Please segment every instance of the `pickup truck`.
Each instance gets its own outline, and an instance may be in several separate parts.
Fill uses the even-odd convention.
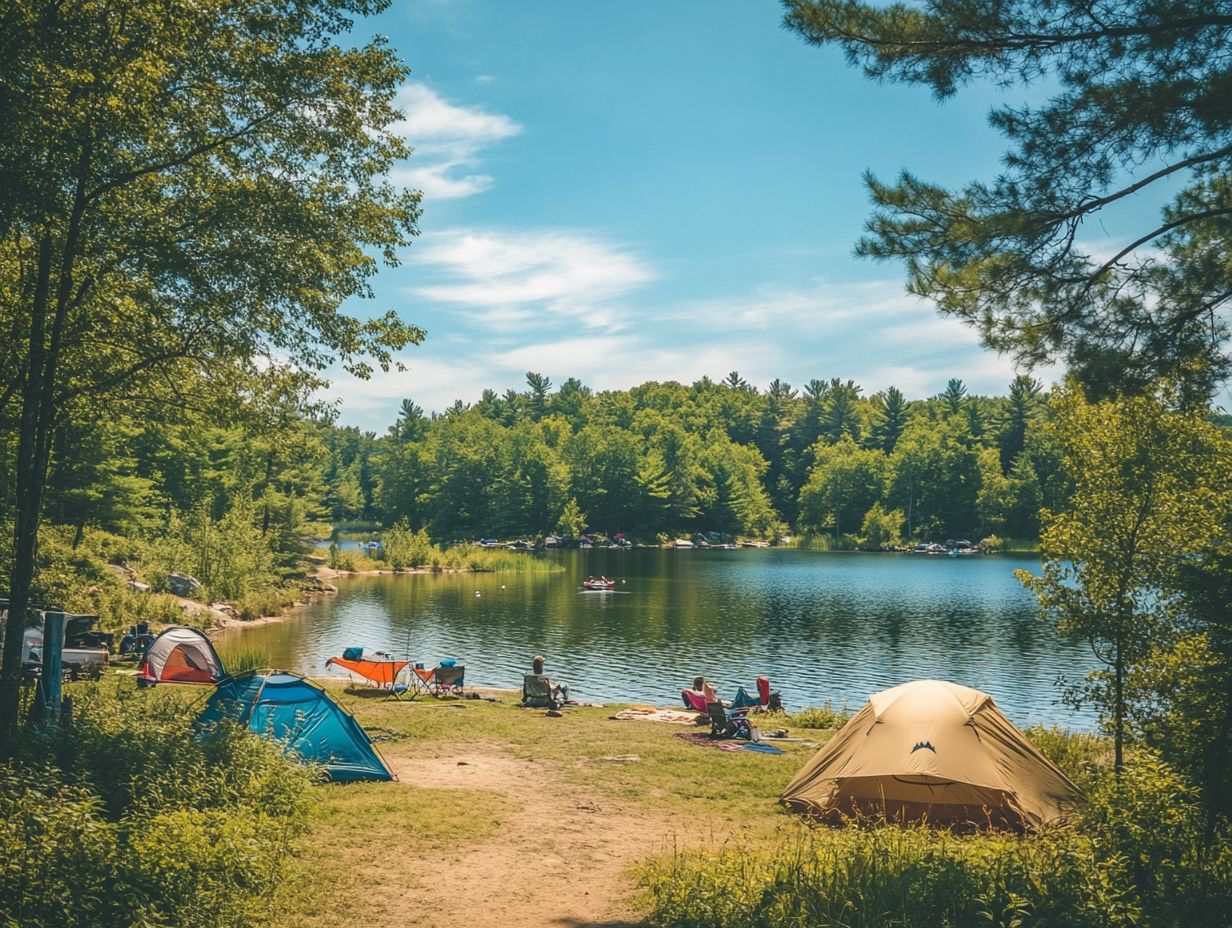
[[[66,614],[62,652],[62,666],[65,674],[72,679],[84,676],[96,679],[109,664],[112,636],[106,633],[92,631],[98,616]],[[43,627],[41,623],[24,629],[22,647],[22,666],[24,674],[33,675],[42,670]],[[0,599],[0,627],[7,620],[9,603],[7,599]],[[45,606],[37,606],[30,609],[33,615],[41,617],[50,609]]]
[[[74,680],[83,677],[98,679],[102,672],[110,664],[110,654],[107,648],[81,647],[66,647],[62,649],[62,665],[65,674]],[[36,627],[24,629],[23,638],[22,666],[26,673],[36,673],[42,668],[43,629]]]

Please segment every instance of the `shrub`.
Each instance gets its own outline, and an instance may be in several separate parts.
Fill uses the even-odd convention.
[[[406,520],[401,520],[384,533],[382,540],[385,556],[391,566],[398,569],[430,566],[433,558],[438,552],[425,530],[411,531]]]
[[[16,758],[0,771],[0,925],[43,926],[249,926],[267,917],[271,893],[281,878],[280,865],[301,822],[313,771],[288,760],[278,745],[264,741],[236,724],[225,724],[200,734],[194,730],[195,707],[177,694],[120,692],[112,682],[71,687],[77,705],[72,726],[50,733],[26,733],[16,747]]]
[[[285,607],[294,604],[297,600],[297,595],[293,590],[282,588],[275,588],[247,593],[233,603],[240,620],[249,621],[266,616],[279,615]]]
[[[331,566],[340,571],[355,572],[372,568],[374,565],[365,562],[355,550],[349,550],[343,551],[339,550],[331,556]]]
[[[858,545],[861,549],[875,551],[889,549],[901,544],[901,532],[905,520],[902,510],[886,511],[879,502],[873,504],[866,514],[862,524],[861,533]]]
[[[1028,729],[1024,732],[1037,749],[1060,768],[1069,778],[1085,792],[1090,790],[1099,774],[1111,766],[1113,758],[1111,744],[1107,738],[1092,734],[1072,732],[1056,726],[1047,727],[1038,725]]]
[[[822,707],[808,707],[787,716],[787,721],[790,726],[811,729],[839,729],[851,718],[852,713],[845,706],[836,710],[829,700]]]
[[[652,861],[639,872],[650,911],[648,924],[662,928],[795,928],[802,925],[859,926],[1018,926],[1215,928],[1224,925],[1232,905],[1232,854],[1225,829],[1208,848],[1203,841],[1201,808],[1188,784],[1158,759],[1137,753],[1120,778],[1102,764],[1103,739],[1037,728],[1031,734],[1046,753],[1091,784],[1088,807],[1069,824],[1024,837],[992,834],[962,835],[930,828],[857,823],[841,829],[792,824],[774,846],[761,848],[732,845],[706,852],[694,849]]]

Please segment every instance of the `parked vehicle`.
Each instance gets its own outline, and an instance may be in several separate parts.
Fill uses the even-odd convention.
[[[104,647],[80,647],[64,646],[60,657],[65,675],[74,680],[81,678],[98,679],[110,663],[110,651]],[[43,638],[43,629],[38,627],[26,628],[23,634],[22,664],[24,673],[33,675],[41,672],[42,666]]]
[[[62,664],[65,674],[74,680],[83,675],[96,679],[110,663],[111,635],[94,631],[93,626],[98,617],[93,615],[66,615],[62,648]],[[23,675],[36,676],[42,671],[43,628],[41,624],[24,629],[22,645],[22,661]],[[8,619],[8,599],[0,599],[0,626]],[[42,619],[49,610],[46,606],[30,609],[32,614]]]

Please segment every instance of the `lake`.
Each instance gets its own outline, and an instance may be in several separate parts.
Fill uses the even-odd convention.
[[[954,558],[897,554],[826,553],[783,549],[570,551],[545,555],[561,562],[564,572],[539,574],[392,575],[341,579],[339,595],[314,602],[290,621],[225,632],[219,646],[251,646],[267,650],[276,666],[316,675],[327,673],[323,661],[352,645],[380,649],[430,665],[450,656],[465,664],[470,685],[517,688],[533,654],[546,656],[548,673],[571,684],[571,696],[584,700],[671,704],[698,673],[714,681],[723,698],[732,698],[738,684],[752,691],[757,675],[768,675],[789,710],[826,702],[858,709],[870,693],[919,677],[948,679],[986,691],[1016,724],[1055,723],[1089,731],[1095,718],[1060,705],[1058,679],[1079,680],[1094,666],[1087,644],[1062,641],[1036,614],[1033,597],[1013,577],[1014,568],[1037,569],[1035,558],[1003,555]],[[581,592],[580,583],[590,573],[619,579],[615,592]]]

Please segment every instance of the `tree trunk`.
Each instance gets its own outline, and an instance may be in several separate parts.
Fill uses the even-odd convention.
[[[1219,772],[1226,770],[1232,739],[1232,676],[1225,675],[1223,694],[1223,716],[1219,732],[1209,748],[1207,756],[1207,767],[1204,778],[1204,793],[1211,788],[1216,781]],[[1203,795],[1207,810],[1202,842],[1203,854],[1212,847],[1219,816],[1217,803],[1208,795]]]
[[[266,456],[263,496],[264,500],[261,533],[263,537],[267,536],[269,531],[271,520],[271,515],[269,503],[269,494],[273,471],[274,457],[274,453],[271,449]]]
[[[31,309],[27,372],[21,387],[22,404],[17,455],[15,488],[16,494],[14,541],[14,562],[9,593],[9,609],[4,631],[4,649],[0,672],[0,738],[7,746],[16,732],[20,692],[23,634],[35,566],[38,514],[41,505],[40,482],[34,479],[38,436],[40,385],[46,360],[45,325],[50,290],[51,248],[50,233],[45,233],[40,243],[36,282]]]
[[[22,387],[22,407],[16,475],[17,508],[14,535],[14,562],[11,582],[9,616],[4,628],[4,651],[0,667],[0,748],[7,749],[16,733],[20,696],[23,630],[36,568],[37,542],[50,454],[50,443],[55,425],[55,390],[63,333],[73,290],[73,269],[81,237],[91,153],[88,141],[82,147],[78,162],[74,197],[61,253],[54,310],[49,333],[46,320],[51,292],[52,230],[46,228],[41,239],[29,334],[27,375]]]
[[[1124,643],[1123,618],[1118,621],[1115,644],[1114,722],[1114,766],[1117,779],[1121,776],[1123,769],[1124,715],[1124,666],[1123,647]]]

